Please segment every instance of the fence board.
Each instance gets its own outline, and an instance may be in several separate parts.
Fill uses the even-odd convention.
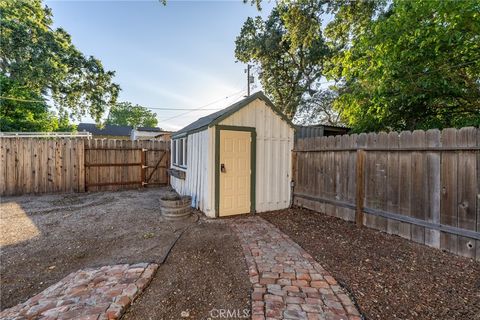
[[[12,147],[14,140],[12,139],[5,139],[6,145],[6,194],[15,194],[14,181],[14,155]]]
[[[375,190],[376,208],[385,211],[387,210],[386,188],[387,184],[387,171],[386,171],[388,155],[384,150],[380,152],[376,152],[376,161],[375,170],[376,168],[375,177]],[[376,146],[380,148],[388,148],[388,135],[384,132],[380,132],[377,136],[376,142]],[[376,217],[375,222],[375,229],[382,231],[387,232],[387,219],[383,217]]]
[[[476,210],[477,217],[476,219],[477,223],[476,227],[476,231],[480,233],[480,195],[480,182],[480,152],[477,152],[476,156],[477,166],[476,170],[477,174],[477,182],[476,191],[477,195]],[[480,261],[480,240],[476,240],[476,259]],[[476,139],[477,143],[476,144],[477,148],[480,148],[480,130],[477,129],[476,135]]]
[[[458,192],[457,196],[458,210],[458,227],[463,229],[476,230],[476,206],[477,196],[476,189],[478,182],[474,173],[477,170],[476,165],[476,154],[468,151],[463,151],[458,154]],[[476,146],[476,132],[475,128],[468,128],[459,129],[457,137],[457,145],[469,147]],[[475,241],[465,237],[458,236],[458,250],[460,255],[474,258],[476,254],[476,245]]]
[[[77,185],[78,192],[84,192],[85,190],[85,177],[86,179],[85,172],[85,140],[80,140],[79,143],[77,151],[78,160],[79,172],[78,183],[78,187]]]
[[[416,151],[411,154],[412,162],[412,177],[411,216],[425,221],[425,204],[427,203],[425,195],[426,189],[426,185],[423,184],[426,180],[425,175],[427,171],[425,166],[424,159],[425,153]],[[416,242],[421,243],[425,243],[425,227],[412,225],[411,228],[411,239]],[[420,130],[415,130],[412,135],[413,143],[414,147],[425,147],[425,132]]]
[[[71,170],[73,166],[72,160],[72,156],[71,151],[72,151],[71,140],[67,139],[64,144],[64,159],[63,166],[65,177],[65,190],[70,191],[70,187],[71,187],[73,182],[72,175],[73,170]]]
[[[29,160],[25,158],[24,153],[25,148],[24,144],[18,142],[17,147],[17,157],[18,161],[17,164],[18,170],[18,174],[16,184],[16,190],[22,190],[24,186],[25,176],[25,171],[24,173],[25,167],[25,163]]]
[[[343,179],[341,179],[343,170],[344,170],[343,165],[343,156],[342,152],[333,153],[333,158],[334,164],[333,162],[334,178],[333,176],[334,182],[334,193],[333,195],[335,199],[342,200],[343,198]],[[343,207],[334,206],[334,214],[336,217],[343,218]],[[340,136],[333,136],[335,148],[342,148],[342,141]],[[313,149],[313,145],[309,148]]]
[[[62,161],[61,156],[62,152],[61,145],[62,147],[62,142],[61,140],[57,140],[56,142],[55,140],[55,179],[54,177],[55,185],[55,191],[57,192],[61,192],[62,190]],[[35,142],[34,144],[32,140],[32,148],[36,144]]]
[[[54,144],[56,143],[52,140],[49,140],[47,144],[47,192],[51,193],[55,191],[54,177],[55,175],[55,149]],[[24,190],[27,189],[25,185]]]
[[[49,140],[43,140],[42,143],[41,158],[40,168],[41,166],[42,191],[40,192],[44,193],[48,192],[48,182],[49,184],[48,177],[48,146]],[[22,189],[18,191],[20,192],[24,189]]]
[[[347,220],[352,220],[354,209],[360,207],[359,224],[398,235],[417,242],[480,260],[480,213],[479,204],[480,128],[464,128],[460,130],[454,129],[420,131],[395,133],[364,134],[348,136],[306,138],[297,138],[295,145],[295,183],[293,203]],[[364,175],[357,175],[358,155],[364,154]],[[358,184],[364,185],[363,201],[356,198],[356,190],[362,190]]]
[[[375,181],[376,161],[377,155],[376,153],[369,153],[367,152],[365,156],[365,177],[364,175],[365,183],[365,200],[364,202],[366,207],[375,208],[377,200],[375,196],[375,190],[376,186]],[[367,213],[364,215],[365,219],[365,225],[369,227],[376,228],[376,223],[377,217]],[[367,136],[366,147],[375,147],[377,135],[374,133],[368,133]]]
[[[6,165],[3,164],[6,164],[6,145],[5,140],[0,139],[0,181],[6,181]],[[5,191],[6,183],[0,183],[0,194],[5,194]]]
[[[393,212],[400,212],[399,207],[399,187],[400,177],[398,168],[399,168],[399,152],[388,152],[387,159],[387,169],[388,182],[386,185],[386,194],[387,200],[386,211]],[[388,148],[393,149],[399,147],[399,135],[395,132],[390,132],[388,135]],[[391,219],[389,219],[387,223],[387,233],[398,235],[399,233],[399,222]]]
[[[426,221],[438,224],[440,223],[440,158],[440,154],[437,152],[427,152],[426,157],[427,165],[427,197],[428,209],[426,217]],[[426,228],[425,231],[425,244],[436,248],[440,248],[440,231]],[[440,130],[428,130],[426,133],[426,143],[428,147],[441,147],[440,136]]]
[[[411,178],[411,153],[399,153],[399,160],[400,164],[399,171],[400,180],[399,195],[400,214],[407,216],[411,216],[411,190],[410,186]],[[410,147],[412,144],[412,137],[411,132],[405,131],[400,133],[399,142],[401,147]],[[399,235],[407,239],[411,239],[411,227],[409,223],[399,222]]]
[[[321,165],[322,158],[317,156],[318,157],[314,157],[313,162],[315,167],[313,172],[315,185],[314,183],[314,189],[321,193],[323,190],[323,176],[324,178],[323,169]],[[313,207],[318,211],[324,211],[325,209],[323,204],[321,203],[315,202],[317,203],[313,203]],[[323,140],[319,137],[315,137],[314,140],[313,144],[316,145],[322,141]]]
[[[71,172],[72,180],[70,187],[71,192],[78,192],[79,168],[79,156],[77,152],[77,144],[73,143],[72,146],[70,153],[71,155],[71,159],[72,165],[74,170]]]
[[[356,187],[356,152],[347,152],[348,166],[348,176],[347,197],[346,201],[350,203],[355,203]],[[350,136],[349,143],[348,147],[353,148],[355,147],[358,136],[355,134]],[[351,221],[355,221],[355,210],[350,209],[348,211]]]
[[[334,152],[325,154],[326,167],[325,184],[325,191],[327,195],[327,198],[331,199],[335,199],[335,163]],[[335,206],[329,203],[325,203],[325,212],[330,215],[335,215]],[[327,144],[327,148],[335,148],[335,137],[331,136],[326,139]],[[314,156],[313,154],[309,154],[310,158]],[[309,144],[308,148],[311,150],[312,148]],[[312,194],[310,189],[308,193]],[[313,169],[310,167],[309,172]]]
[[[457,169],[458,171],[457,163],[458,157],[457,153],[442,153],[441,170],[442,193],[441,202],[441,223],[444,224],[456,227],[458,224],[457,197]],[[451,252],[458,253],[458,236],[442,232],[441,235],[441,247],[446,249]],[[453,129],[446,129],[442,131],[442,146],[447,147],[452,147],[457,145],[457,130]]]

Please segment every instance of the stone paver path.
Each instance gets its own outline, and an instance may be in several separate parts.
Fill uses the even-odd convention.
[[[156,264],[141,263],[131,265],[125,264],[85,269],[72,273],[61,280],[25,302],[1,312],[0,319],[81,319],[86,320],[117,319],[123,314],[125,310],[149,283],[158,267]]]
[[[330,274],[305,251],[287,236],[271,224],[259,217],[250,217],[229,220],[241,242],[249,270],[250,280],[253,286],[252,299],[252,320],[269,319],[336,319],[360,320],[359,314],[351,300]]]

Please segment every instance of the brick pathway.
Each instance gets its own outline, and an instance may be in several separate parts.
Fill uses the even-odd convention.
[[[121,265],[106,266],[94,269],[85,269],[72,273],[61,280],[25,302],[0,312],[0,319],[81,319],[86,320],[117,319],[123,314],[125,310],[149,283],[158,267],[156,264],[139,263],[132,265],[125,264]]]
[[[252,320],[269,319],[305,319],[360,320],[359,314],[352,302],[332,276],[305,251],[287,236],[271,224],[259,217],[250,217],[229,220],[241,242],[249,270],[249,274],[253,289],[251,297],[252,301]]]

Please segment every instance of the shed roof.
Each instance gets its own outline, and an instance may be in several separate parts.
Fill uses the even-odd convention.
[[[107,125],[106,125],[102,128],[96,127],[98,126],[94,123],[80,123],[77,128],[78,132],[84,131],[92,133],[92,135],[98,135],[121,136],[130,136],[131,130],[132,132],[133,127],[129,126]]]
[[[293,128],[295,129],[295,127],[291,121],[279,110],[275,107],[273,103],[268,99],[262,91],[259,91],[233,104],[228,107],[218,111],[206,116],[202,117],[190,124],[176,132],[172,136],[173,138],[181,136],[187,135],[194,132],[201,131],[209,127],[217,124],[232,114],[238,111],[252,102],[257,99],[259,99],[263,101],[276,113]]]

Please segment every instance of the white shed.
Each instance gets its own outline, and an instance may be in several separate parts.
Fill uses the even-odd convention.
[[[262,212],[287,208],[290,204],[292,175],[291,154],[294,142],[294,126],[273,104],[262,92],[258,92],[224,109],[199,119],[172,135],[171,184],[180,195],[190,195],[192,199],[192,206],[201,210],[209,217],[215,217],[257,212]]]

